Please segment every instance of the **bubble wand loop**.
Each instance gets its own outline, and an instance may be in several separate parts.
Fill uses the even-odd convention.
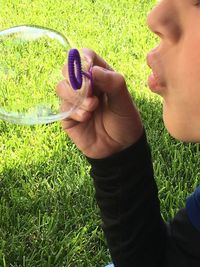
[[[76,90],[80,89],[82,87],[83,79],[83,75],[88,78],[91,82],[91,88],[92,86],[92,76],[91,67],[88,73],[82,70],[80,54],[78,50],[73,48],[74,49],[70,49],[68,56],[68,67],[69,79],[73,89]]]

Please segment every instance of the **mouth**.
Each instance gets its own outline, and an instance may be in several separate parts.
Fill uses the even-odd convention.
[[[164,84],[163,79],[161,76],[160,61],[159,62],[157,53],[158,47],[148,53],[147,58],[146,57],[147,64],[152,71],[148,78],[148,85],[151,91],[156,93],[160,93],[164,88]]]
[[[155,75],[154,73],[151,73],[148,78],[148,86],[152,92],[156,92],[155,93],[159,91],[158,89],[159,85],[158,80]]]

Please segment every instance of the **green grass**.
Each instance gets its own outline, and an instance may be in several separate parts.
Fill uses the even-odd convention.
[[[101,267],[110,260],[105,240],[101,228],[99,213],[94,197],[94,191],[92,181],[89,175],[89,167],[85,159],[62,131],[59,122],[49,125],[27,127],[12,125],[0,120],[0,266],[5,267],[11,266],[42,267]],[[200,177],[199,145],[187,144],[173,140],[164,128],[162,120],[162,106],[160,98],[150,93],[146,86],[146,79],[149,71],[145,62],[146,53],[154,46],[157,40],[148,30],[146,26],[146,15],[156,1],[142,0],[113,0],[109,1],[91,0],[68,1],[58,0],[9,0],[5,1],[0,0],[0,30],[19,24],[31,24],[49,27],[61,32],[70,39],[76,47],[90,47],[99,53],[117,70],[125,75],[130,90],[141,112],[146,129],[148,138],[152,146],[155,174],[159,189],[162,213],[166,220],[172,218],[178,209],[184,206],[185,200],[198,184]]]

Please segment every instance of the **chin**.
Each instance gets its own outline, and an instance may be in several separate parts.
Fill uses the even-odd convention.
[[[172,137],[179,141],[185,142],[188,143],[200,143],[200,128],[198,132],[194,127],[193,128],[191,121],[190,124],[182,122],[182,120],[180,123],[180,120],[176,120],[176,118],[168,118],[168,116],[164,116],[163,114],[163,118],[164,124],[167,130]]]

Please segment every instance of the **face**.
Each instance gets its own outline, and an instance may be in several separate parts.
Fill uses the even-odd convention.
[[[200,0],[161,0],[149,14],[147,19],[149,27],[152,31],[160,37],[160,44],[148,54],[147,59],[148,64],[152,70],[151,74],[148,81],[150,89],[163,97],[163,117],[165,125],[171,135],[180,140],[192,142],[200,142]]]

